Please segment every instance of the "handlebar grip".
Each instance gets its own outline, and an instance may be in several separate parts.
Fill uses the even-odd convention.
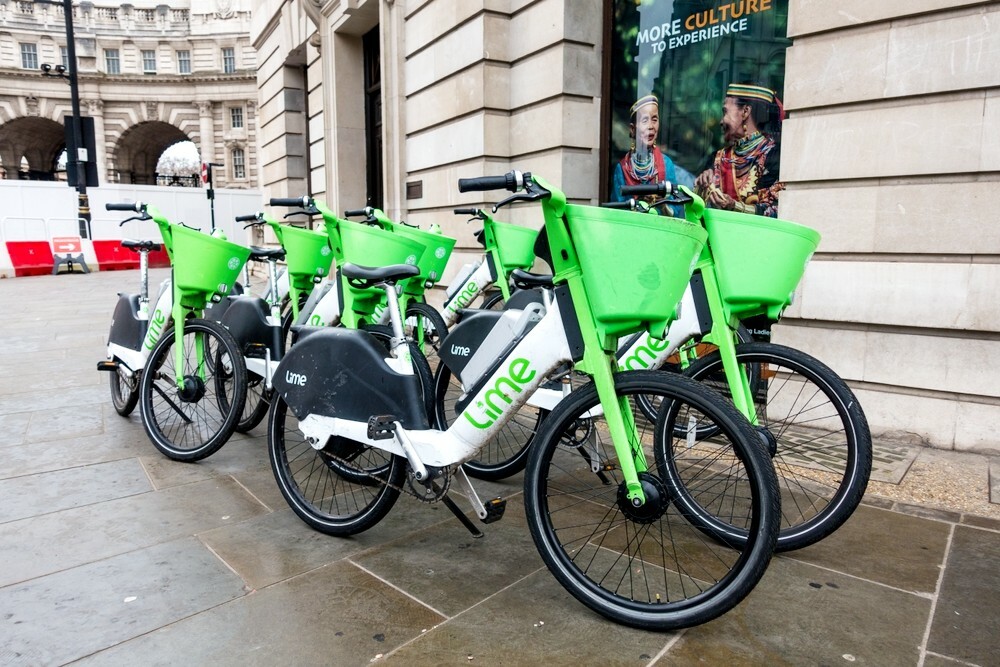
[[[111,211],[141,212],[143,206],[141,202],[137,201],[130,203],[105,203],[106,210]]]
[[[353,217],[368,216],[369,212],[367,208],[357,209],[345,210],[344,215],[346,217]]]
[[[618,209],[622,209],[631,210],[633,207],[633,203],[630,199],[625,201],[604,202],[600,204],[600,207],[605,208]]]
[[[479,213],[478,209],[474,208],[456,208],[453,212],[457,215],[466,215],[475,216]]]
[[[245,215],[240,215],[235,217],[235,221],[240,222],[249,222],[257,220],[257,214],[249,214]]]
[[[670,184],[667,182],[660,182],[647,184],[631,185],[622,186],[620,191],[623,196],[666,195],[670,190]]]
[[[501,176],[489,176],[469,178],[461,178],[458,182],[458,188],[460,192],[481,191],[485,191],[505,189],[515,192],[522,183],[518,183],[517,173],[513,171]]]
[[[292,198],[272,198],[268,201],[270,206],[298,207],[306,208],[309,204],[309,196],[302,196],[304,197]]]

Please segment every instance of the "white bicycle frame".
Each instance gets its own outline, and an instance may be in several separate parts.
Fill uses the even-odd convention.
[[[418,479],[427,478],[427,466],[455,466],[473,458],[510,418],[539,388],[552,372],[562,365],[573,361],[558,303],[554,300],[539,321],[508,354],[448,430],[406,430],[397,421],[392,439],[369,439],[367,422],[310,414],[299,420],[299,428],[316,449],[321,449],[331,436],[341,436],[360,443],[407,458]],[[480,518],[486,517],[486,510],[460,468],[456,467],[456,478]],[[394,323],[401,323],[400,317],[393,317]]]
[[[441,313],[445,324],[450,328],[458,319],[460,310],[467,307],[484,289],[497,281],[497,276],[491,268],[487,260],[488,254],[484,254],[482,259],[473,272],[460,282],[456,283],[454,288],[449,287],[446,300],[442,307]]]
[[[109,342],[107,349],[107,355],[109,359],[118,359],[126,374],[130,376],[142,370],[151,352],[163,333],[168,329],[172,319],[171,314],[173,302],[172,280],[168,278],[161,282],[160,289],[154,308],[150,312],[148,299],[140,299],[139,311],[138,315],[139,319],[146,322],[144,337],[139,350],[133,349]],[[144,286],[148,284],[148,270],[140,277]]]

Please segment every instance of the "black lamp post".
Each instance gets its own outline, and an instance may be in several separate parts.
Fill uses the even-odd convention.
[[[77,72],[77,63],[74,32],[72,0],[34,0],[35,4],[63,5],[67,39],[67,53],[69,68],[59,65],[54,67],[42,64],[43,75],[65,78],[69,81],[72,108],[71,129],[77,155],[67,155],[69,168],[75,164],[76,174],[76,186],[78,194],[78,213],[80,236],[84,238],[90,238],[90,225],[91,217],[87,192],[86,159],[83,155],[86,150],[83,143],[80,115],[80,105]]]

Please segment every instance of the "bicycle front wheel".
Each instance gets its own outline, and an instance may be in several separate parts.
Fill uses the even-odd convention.
[[[398,498],[405,477],[407,462],[401,457],[340,437],[331,437],[321,449],[314,448],[299,429],[297,419],[280,396],[275,395],[269,415],[268,446],[272,470],[282,495],[296,514],[313,529],[330,535],[345,536],[359,533],[373,526],[386,516]]]
[[[244,406],[246,391],[246,370],[244,360],[234,339],[222,325],[208,320],[190,319],[185,322],[181,342],[183,367],[177,370],[175,352],[176,338],[174,328],[169,327],[153,349],[142,374],[140,384],[140,412],[146,433],[156,448],[169,458],[181,461],[196,461],[211,455],[221,448],[232,434]],[[176,380],[178,373],[183,377],[184,388],[178,388]]]
[[[760,378],[754,393],[754,406],[758,423],[758,433],[772,459],[782,497],[782,521],[777,547],[779,551],[795,550],[815,543],[831,534],[849,518],[862,500],[870,475],[873,451],[870,429],[860,404],[846,383],[829,368],[814,358],[798,350],[775,344],[758,342],[737,345],[736,356],[739,363],[759,368]],[[717,352],[694,363],[685,374],[714,389],[728,399],[730,395],[720,356]],[[692,516],[710,530],[723,528],[709,513],[692,502]]]
[[[584,605],[618,623],[651,630],[671,630],[707,622],[737,605],[760,580],[770,559],[778,532],[779,510],[775,476],[747,421],[710,391],[687,378],[665,372],[637,371],[615,375],[616,394],[627,400],[638,439],[632,446],[641,449],[647,468],[638,474],[647,502],[637,509],[627,500],[625,483],[594,384],[573,391],[544,419],[530,453],[525,478],[526,515],[537,549],[557,580]],[[724,465],[740,477],[727,486],[690,483],[689,492],[743,528],[745,540],[718,542],[690,523],[685,511],[678,504],[663,462],[684,448],[676,443],[673,422],[680,419],[712,424],[716,428],[715,450],[702,461],[705,471]],[[644,418],[637,401],[640,396],[655,396],[659,404],[675,409],[660,411],[654,423]]]

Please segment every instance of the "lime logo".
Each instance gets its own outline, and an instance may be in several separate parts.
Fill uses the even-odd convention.
[[[406,259],[405,263],[409,265],[416,265],[417,261],[417,259],[416,255],[410,254]]]
[[[151,350],[160,336],[164,325],[166,321],[166,316],[160,309],[156,309],[149,321],[149,327],[146,338],[144,342],[144,348]]]
[[[446,253],[446,249],[443,247],[438,247],[435,251],[435,257],[439,259],[445,258],[444,257]]]
[[[231,270],[238,270],[241,264],[240,258],[236,257],[232,257],[228,263],[228,268]]]
[[[295,373],[290,371],[286,371],[286,375],[285,379],[287,383],[295,386],[304,387],[307,382],[307,377],[305,374]]]
[[[323,246],[321,250],[320,249],[320,254],[325,257],[326,256],[330,255],[332,251],[331,250],[328,246]]]
[[[317,267],[316,274],[316,275],[321,276],[325,274],[325,269],[322,267]]]
[[[669,342],[666,340],[659,340],[647,335],[640,345],[632,347],[629,351],[628,356],[619,361],[619,366],[624,370],[631,370],[646,369],[650,368],[652,362],[658,355],[669,347]]]
[[[512,395],[522,392],[524,386],[536,376],[536,371],[529,368],[530,362],[523,358],[516,358],[510,362],[506,374],[497,378],[493,386],[483,394],[482,400],[477,401],[475,405],[467,407],[463,414],[473,427],[483,430],[489,428],[512,402]],[[471,413],[474,409],[479,412],[484,421],[478,421]],[[504,392],[506,388],[509,393]]]
[[[310,325],[315,326],[323,326],[323,320],[319,314],[313,314],[310,319]]]
[[[455,296],[452,302],[447,306],[446,310],[454,313],[461,309],[466,307],[475,297],[478,294],[479,288],[475,281],[471,281],[458,293]]]

